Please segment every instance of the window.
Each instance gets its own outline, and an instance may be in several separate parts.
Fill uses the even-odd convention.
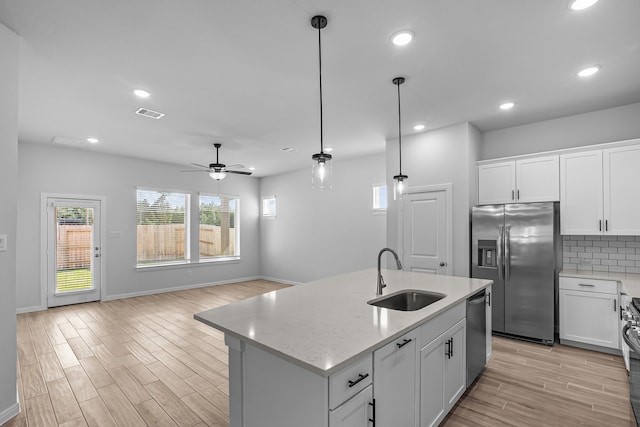
[[[373,185],[373,211],[382,211],[387,209],[387,188],[385,184],[381,185]]]
[[[262,216],[265,217],[275,217],[276,215],[276,200],[275,196],[269,196],[271,197],[266,197],[262,199]]]
[[[189,261],[189,246],[190,227],[189,214],[190,194],[158,190],[137,189],[137,266],[172,264]]]
[[[228,257],[239,256],[239,199],[229,196],[200,194],[199,199],[199,256],[201,260],[213,259],[223,257]]]

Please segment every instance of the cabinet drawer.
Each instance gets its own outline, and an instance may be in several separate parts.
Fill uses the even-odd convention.
[[[613,294],[617,294],[617,281],[613,281],[597,279],[566,277],[560,277],[559,284],[559,289],[574,290]]]
[[[440,314],[434,318],[428,321],[419,327],[419,335],[418,348],[421,348],[425,346],[461,320],[466,317],[466,300]]]
[[[372,369],[372,355],[370,354],[358,361],[334,374],[329,377],[329,403],[330,409],[334,409],[342,403],[365,388],[372,383],[373,370]]]

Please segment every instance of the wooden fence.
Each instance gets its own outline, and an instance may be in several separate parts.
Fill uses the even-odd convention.
[[[92,225],[83,225],[57,224],[56,269],[60,270],[84,268],[90,268],[92,259],[92,248],[91,233]]]
[[[184,224],[169,224],[167,225],[137,225],[137,248],[138,262],[173,260],[184,259]],[[91,225],[80,225],[58,224],[57,229],[57,251],[56,266],[57,270],[85,268],[90,268],[92,259]],[[221,226],[205,225],[200,225],[199,244],[200,258],[205,258],[219,256],[234,256],[235,240],[235,229],[230,227],[228,240],[221,239]]]

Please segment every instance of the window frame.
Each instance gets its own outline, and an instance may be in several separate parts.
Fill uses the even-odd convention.
[[[136,269],[140,269],[176,266],[191,263],[191,193],[187,191],[175,189],[166,189],[138,186],[136,189]],[[184,211],[183,215],[184,233],[184,255],[182,259],[168,260],[157,260],[141,263],[139,258],[138,247],[138,226],[143,224],[138,224],[140,212],[138,208],[138,199],[140,191],[149,192],[173,194],[184,196]]]
[[[197,255],[199,263],[210,263],[240,260],[240,231],[241,227],[240,220],[240,209],[241,201],[239,195],[209,193],[205,192],[199,192],[197,196],[197,201],[198,209],[197,213],[198,223],[197,231],[198,247]],[[222,255],[206,257],[202,257],[200,249],[201,233],[200,211],[201,197],[226,198],[230,200],[234,200],[235,205],[233,210],[234,240],[234,255]]]
[[[273,196],[268,196],[262,197],[261,202],[261,217],[264,218],[275,218],[277,215],[277,198],[274,194]],[[267,201],[268,200],[273,200],[273,213],[271,214],[266,214],[265,211],[265,201]]]
[[[386,183],[373,183],[372,186],[372,204],[371,210],[373,214],[386,214],[388,207],[388,188]],[[382,206],[381,199],[381,188],[384,188],[384,194],[385,198],[384,203],[384,207],[380,207],[376,207],[376,203],[379,203],[379,206]]]

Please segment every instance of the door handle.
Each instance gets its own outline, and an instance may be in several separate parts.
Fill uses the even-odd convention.
[[[443,267],[447,265],[446,262],[440,262],[439,265],[441,267]]]
[[[497,259],[498,279],[503,281],[503,242],[504,226],[499,224],[498,228],[497,249]]]
[[[510,272],[510,226],[505,226],[505,234],[504,243],[505,247],[504,252],[505,278],[504,280],[507,281],[509,280]]]

